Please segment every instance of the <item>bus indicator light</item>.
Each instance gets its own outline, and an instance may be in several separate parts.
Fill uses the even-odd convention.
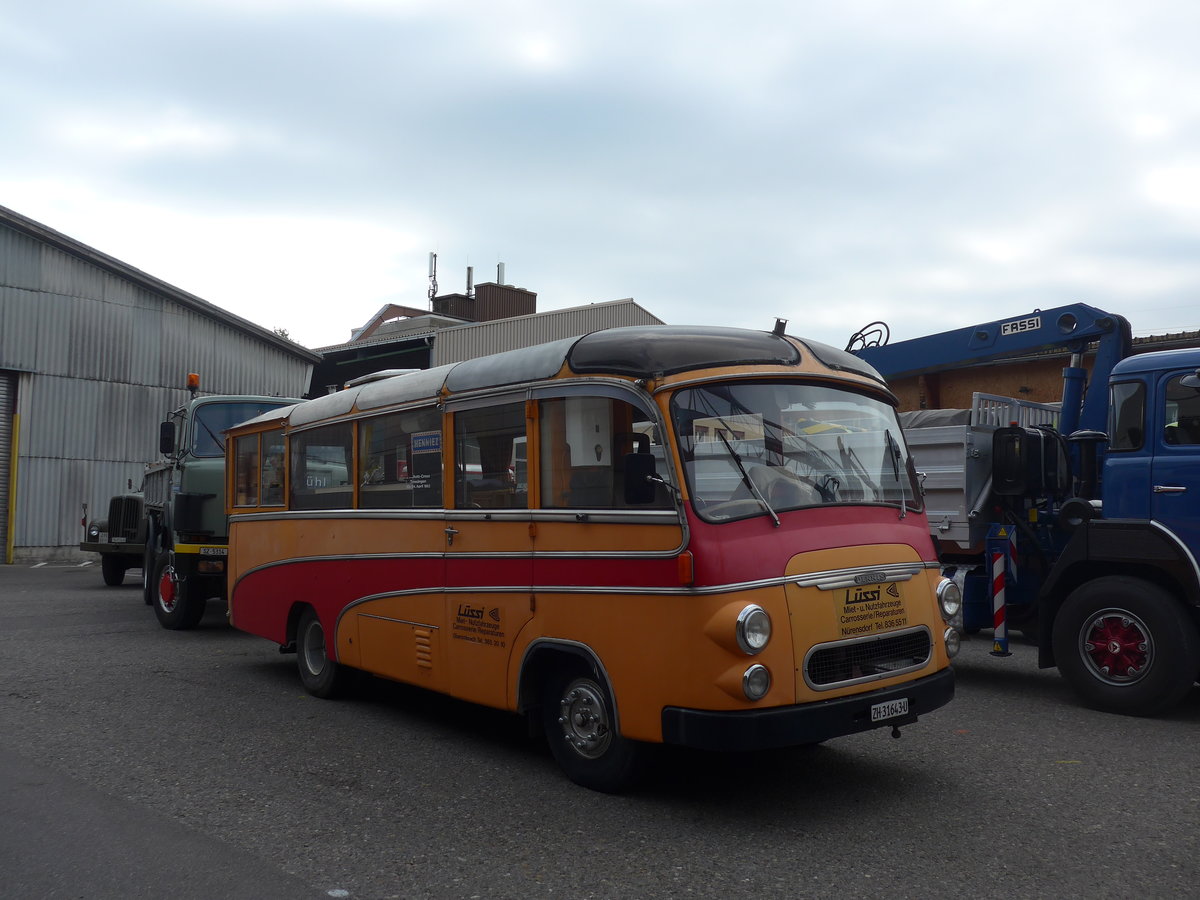
[[[694,559],[692,555],[689,551],[683,551],[677,558],[677,564],[678,578],[680,585],[689,586],[694,583]]]

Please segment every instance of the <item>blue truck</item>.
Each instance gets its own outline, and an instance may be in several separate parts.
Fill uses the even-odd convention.
[[[901,342],[885,343],[882,329],[864,328],[847,347],[890,380],[954,369],[992,360],[1047,351],[1069,351],[1061,403],[1036,403],[979,392],[968,410],[917,410],[901,415],[913,457],[924,478],[928,514],[945,573],[959,582],[963,595],[961,628],[968,633],[991,630],[993,655],[1008,656],[1010,628],[1036,639],[1040,667],[1056,667],[1084,704],[1128,715],[1159,715],[1177,705],[1200,677],[1200,357],[1200,348],[1131,354],[1130,326],[1124,318],[1080,303]],[[1090,375],[1082,361],[1094,353]]]

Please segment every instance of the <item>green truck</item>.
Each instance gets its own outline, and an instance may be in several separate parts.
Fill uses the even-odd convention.
[[[161,625],[168,629],[193,629],[203,616],[209,598],[224,602],[228,530],[225,509],[225,429],[270,411],[289,407],[300,400],[264,396],[224,395],[194,397],[172,413],[160,426],[159,448],[163,458],[147,466],[143,480],[145,601],[152,606]]]

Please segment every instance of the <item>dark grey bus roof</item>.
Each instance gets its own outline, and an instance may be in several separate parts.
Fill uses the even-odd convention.
[[[422,371],[366,382],[297,406],[289,418],[294,427],[352,411],[381,408],[424,399],[445,391],[459,393],[547,379],[559,373],[565,363],[573,373],[602,373],[649,379],[699,368],[741,365],[799,365],[802,355],[792,341],[769,332],[716,326],[687,326],[649,325],[604,329],[586,335],[508,351]],[[874,369],[854,355],[816,342],[800,341],[816,360],[832,370],[853,372],[883,382]]]

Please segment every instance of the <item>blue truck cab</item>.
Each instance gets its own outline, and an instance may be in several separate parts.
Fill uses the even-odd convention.
[[[962,581],[964,631],[994,627],[993,654],[1008,655],[1008,622],[1037,638],[1040,667],[1056,667],[1086,705],[1131,716],[1159,714],[1178,704],[1200,678],[1200,348],[1132,354],[1129,323],[1119,316],[1078,304],[893,344],[871,342],[867,329],[853,337],[850,348],[890,379],[945,370],[1005,356],[1057,349],[1071,351],[1060,405],[1042,405],[1043,420],[988,427],[974,408],[968,424],[956,426],[970,439],[952,443],[937,434],[951,426],[904,427],[918,467],[928,471],[927,496],[942,492],[954,498],[942,523],[929,509],[944,568]],[[1092,372],[1086,372],[1081,361],[1089,346],[1094,348]],[[957,463],[949,452],[961,443]]]

